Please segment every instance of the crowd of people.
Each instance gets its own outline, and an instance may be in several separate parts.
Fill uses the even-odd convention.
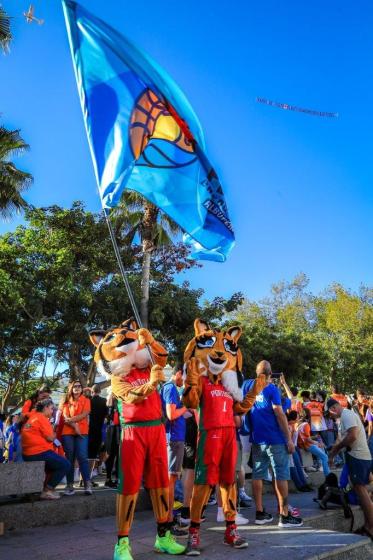
[[[284,375],[273,373],[268,362],[261,362],[269,381],[262,392],[258,395],[250,412],[243,416],[236,416],[238,452],[236,463],[236,476],[238,503],[237,525],[249,523],[242,510],[255,504],[255,524],[262,525],[273,521],[273,513],[267,512],[263,505],[263,483],[272,483],[277,501],[280,527],[297,527],[302,525],[301,513],[288,503],[288,481],[292,480],[299,492],[311,492],[315,489],[309,484],[309,472],[322,471],[327,478],[333,466],[343,467],[347,472],[346,483],[352,487],[365,515],[365,531],[373,536],[373,504],[366,488],[373,470],[373,400],[361,388],[352,396],[347,396],[335,385],[328,394],[323,390],[311,391],[288,386]],[[121,432],[120,417],[117,400],[110,395],[107,399],[101,397],[99,386],[84,389],[79,381],[73,381],[57,408],[53,403],[49,387],[43,386],[25,402],[20,413],[0,418],[0,462],[45,461],[46,477],[41,499],[54,500],[62,496],[55,488],[65,480],[64,496],[75,495],[74,482],[83,486],[85,494],[91,495],[96,484],[94,480],[97,469],[106,471],[105,487],[116,488],[118,484],[117,464]],[[169,518],[172,534],[180,537],[189,535],[186,529],[190,523],[190,504],[195,475],[198,425],[198,410],[186,408],[182,402],[184,377],[181,369],[175,369],[170,379],[160,388],[167,439],[169,480]],[[213,489],[207,505],[217,504],[216,522],[224,521],[219,486]],[[250,390],[253,380],[248,379],[241,382],[243,395]],[[247,494],[244,483],[247,478],[252,478],[252,498]]]

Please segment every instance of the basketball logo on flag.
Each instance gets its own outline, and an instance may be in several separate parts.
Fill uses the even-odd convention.
[[[159,168],[174,168],[187,166],[195,162],[196,158],[192,145],[186,137],[160,97],[150,89],[145,89],[138,98],[131,114],[129,130],[130,145],[136,161],[136,165],[140,165]]]

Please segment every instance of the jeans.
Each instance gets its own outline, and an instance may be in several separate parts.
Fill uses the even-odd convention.
[[[65,458],[52,451],[46,451],[39,454],[33,455],[23,455],[23,460],[26,462],[41,461],[45,461],[45,468],[47,472],[51,475],[47,482],[46,487],[50,489],[54,489],[63,478],[70,471],[71,465],[69,461]]]
[[[324,475],[327,476],[330,472],[329,466],[328,463],[328,457],[326,453],[320,448],[316,445],[312,445],[306,450],[309,452],[320,460],[322,464]]]
[[[284,444],[254,444],[252,445],[253,461],[253,468],[252,479],[257,480],[263,480],[266,478],[270,465],[272,468],[275,480],[284,480],[286,481],[290,479],[289,456],[286,445]]]
[[[307,482],[305,477],[304,474],[301,462],[298,454],[296,450],[292,455],[294,466],[289,468],[291,469],[290,470],[291,478],[295,485],[298,490],[307,485]]]
[[[88,435],[79,436],[77,435],[63,435],[61,439],[64,451],[68,460],[70,461],[71,465],[70,469],[66,476],[68,486],[69,485],[73,485],[74,481],[74,465],[76,459],[78,462],[82,477],[85,483],[90,480],[90,473],[88,459]]]

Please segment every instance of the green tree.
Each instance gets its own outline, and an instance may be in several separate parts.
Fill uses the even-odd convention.
[[[126,191],[123,196],[122,202],[114,214],[116,218],[116,231],[123,230],[125,237],[125,241],[129,246],[133,241],[137,235],[140,239],[142,251],[141,299],[140,302],[140,315],[143,325],[147,328],[149,320],[149,303],[151,268],[151,262],[152,256],[157,249],[166,246],[171,246],[174,242],[175,236],[181,233],[181,228],[170,218],[157,207],[140,195],[131,191]]]
[[[18,169],[10,159],[14,155],[18,156],[28,150],[29,146],[24,142],[19,133],[19,130],[8,130],[1,126],[0,129],[0,215],[6,218],[10,217],[16,211],[18,212],[27,208],[28,204],[23,197],[22,194],[31,184],[33,180],[31,174]]]

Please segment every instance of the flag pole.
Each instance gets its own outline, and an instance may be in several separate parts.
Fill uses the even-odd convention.
[[[112,226],[110,221],[109,214],[108,210],[103,206],[102,208],[108,228],[110,236],[120,271],[127,293],[138,327],[142,328],[143,324],[130,286],[127,274],[124,268],[119,249]],[[149,353],[150,359],[152,364],[154,365],[155,361],[149,344],[146,344],[146,347]]]
[[[133,294],[130,286],[126,271],[125,271],[121,257],[119,249],[111,223],[109,217],[109,213],[107,209],[103,208],[103,211],[109,231],[110,236],[116,257],[120,271],[130,302],[136,321],[140,329],[143,326]]]

